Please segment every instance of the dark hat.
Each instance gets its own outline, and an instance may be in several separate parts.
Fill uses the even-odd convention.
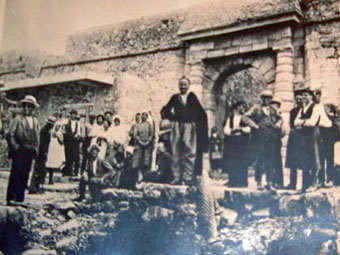
[[[280,106],[282,104],[282,100],[280,98],[276,97],[274,97],[271,102],[272,104],[275,103],[279,104]]]
[[[103,112],[100,112],[96,114],[96,116],[97,118],[101,116],[103,119],[107,119],[106,118]]]
[[[113,115],[113,111],[109,110],[106,110],[104,113],[104,115],[111,114],[109,115]]]
[[[76,109],[71,109],[70,114],[74,114],[72,113],[77,114],[78,114],[78,113]]]
[[[89,117],[96,117],[96,114],[92,112],[93,113],[89,113]]]
[[[300,92],[301,90],[301,94],[302,93],[306,92],[310,94],[313,94],[313,90],[308,86],[301,88]]]
[[[237,108],[242,105],[246,107],[247,107],[247,105],[245,101],[239,100],[241,101],[238,101],[234,104],[232,105],[231,109],[233,110]]]
[[[56,117],[52,116],[49,116],[47,120],[47,123],[50,124],[55,124],[56,120],[57,120]]]

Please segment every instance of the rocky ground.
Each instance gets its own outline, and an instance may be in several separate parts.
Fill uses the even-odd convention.
[[[96,254],[100,255],[123,254],[155,254],[159,255],[166,254],[203,254],[242,254],[246,255],[297,254],[301,255],[322,254],[339,254],[340,233],[339,228],[339,208],[340,188],[330,188],[304,194],[291,191],[259,191],[252,189],[227,189],[221,186],[215,186],[213,190],[215,199],[216,217],[218,228],[217,238],[207,241],[203,239],[198,230],[195,190],[177,186],[149,184],[136,191],[110,189],[106,191],[102,203],[93,203],[88,200],[81,203],[72,201],[76,196],[77,181],[59,178],[57,184],[45,186],[47,192],[36,195],[27,195],[27,207],[9,207],[4,205],[7,183],[6,174],[0,174],[0,254],[46,255],[51,254]]]

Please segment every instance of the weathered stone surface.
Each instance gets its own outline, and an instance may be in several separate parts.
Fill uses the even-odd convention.
[[[35,249],[31,249],[27,250],[20,255],[57,255],[57,252],[55,250],[51,250]]]
[[[57,227],[56,230],[58,232],[67,232],[80,227],[81,226],[80,222],[76,219],[73,219]]]
[[[71,250],[75,248],[77,240],[78,240],[76,236],[69,236],[71,237],[66,237],[60,240],[56,243],[56,248],[58,249],[62,249]]]

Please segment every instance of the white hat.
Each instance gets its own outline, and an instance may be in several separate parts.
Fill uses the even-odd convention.
[[[272,98],[273,97],[273,93],[269,90],[265,90],[261,92],[260,96],[263,97],[271,97]]]
[[[34,105],[35,107],[39,107],[39,103],[38,105],[36,98],[34,96],[30,95],[26,95],[25,98],[20,101],[22,103],[28,103]]]
[[[271,102],[273,103],[277,103],[281,105],[282,104],[282,100],[280,98],[276,97],[274,97]]]

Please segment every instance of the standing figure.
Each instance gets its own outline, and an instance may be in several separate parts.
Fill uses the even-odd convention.
[[[139,170],[139,176],[143,176],[150,170],[152,157],[153,143],[152,143],[154,135],[152,124],[148,120],[147,122],[148,116],[148,112],[143,112],[141,116],[141,123],[137,124],[134,131],[134,139],[136,142],[134,149],[132,163],[132,167]]]
[[[213,127],[211,131],[210,144],[210,162],[211,170],[216,171],[220,169],[220,162],[222,158],[222,154],[223,144],[222,139],[218,133],[217,127]]]
[[[65,162],[65,154],[64,139],[62,127],[62,121],[58,120],[55,124],[53,129],[51,133],[51,141],[48,150],[48,152],[46,164],[47,171],[49,174],[49,184],[53,184],[53,173],[59,170]]]
[[[275,125],[280,118],[279,114],[276,109],[271,106],[272,96],[272,91],[266,90],[261,93],[261,98],[262,102],[261,105],[255,105],[251,108],[243,115],[242,120],[245,124],[251,127],[251,139],[249,148],[255,164],[255,178],[260,189],[263,188],[262,181],[262,176],[266,175],[267,184],[266,188],[269,189],[274,188],[273,178],[274,164],[274,154],[277,137]]]
[[[283,121],[280,109],[282,103],[280,99],[275,97],[274,97],[271,102],[271,106],[276,110],[278,114],[277,119],[274,123],[275,124],[274,129],[275,135],[276,135],[274,144],[273,159],[273,168],[274,166],[272,178],[273,176],[273,184],[275,188],[283,188],[283,172],[282,157],[281,153],[282,143],[282,138],[285,134],[284,130],[283,129]]]
[[[70,112],[70,118],[68,122],[65,127],[64,141],[65,147],[65,152],[66,164],[65,166],[63,175],[66,176],[78,175],[79,166],[80,154],[79,156],[80,150],[79,152],[80,125],[78,121],[76,120],[78,112],[74,109],[73,108]]]
[[[318,144],[317,139],[319,139],[319,136],[316,131],[316,127],[318,120],[317,114],[313,114],[314,112],[315,103],[313,101],[313,91],[308,87],[302,90],[302,97],[303,103],[294,122],[294,126],[298,129],[300,129],[298,158],[300,162],[299,163],[299,167],[303,170],[302,191],[304,191],[309,187],[316,184],[316,180],[318,173],[321,169],[321,165],[320,161]]]
[[[23,109],[23,114],[21,114],[11,121],[8,134],[9,147],[11,151],[10,156],[12,160],[12,164],[7,191],[7,204],[11,205],[17,202],[24,202],[25,194],[25,190],[27,186],[29,175],[32,165],[33,159],[37,156],[39,143],[39,135],[40,129],[38,120],[33,115],[33,110],[39,106],[34,96],[28,95],[20,102]]]
[[[94,113],[90,113],[89,116],[89,122],[87,123],[85,123],[84,130],[84,135],[82,139],[82,156],[83,154],[81,169],[81,175],[84,173],[86,165],[90,155],[88,151],[89,147],[90,147],[92,138],[92,134],[91,132],[94,126],[96,118],[96,116]]]
[[[172,128],[170,137],[171,151],[173,158],[173,164],[174,178],[172,182],[174,184],[181,184],[194,185],[196,181],[195,176],[201,174],[202,168],[203,153],[208,152],[208,137],[207,116],[198,99],[193,92],[189,93],[190,81],[187,77],[182,77],[179,81],[179,87],[180,93],[172,96],[166,106],[164,106],[161,112],[162,118],[169,119],[172,123]]]
[[[239,101],[233,105],[231,109],[231,115],[227,119],[224,126],[224,135],[225,133],[224,144],[223,159],[222,164],[224,172],[227,172],[229,176],[228,186],[235,187],[248,187],[248,173],[247,169],[249,161],[247,153],[248,151],[249,139],[250,127],[246,125],[242,122],[242,117],[248,107],[244,101]]]
[[[39,146],[38,155],[35,161],[35,164],[31,181],[29,189],[29,192],[32,194],[36,193],[41,192],[43,191],[41,186],[44,184],[44,180],[46,175],[46,162],[48,157],[49,151],[49,147],[51,139],[51,131],[56,121],[56,117],[50,116],[47,121],[45,125],[41,128],[40,133]]]
[[[135,145],[134,136],[134,130],[137,124],[140,123],[141,114],[139,113],[138,112],[135,116],[135,122],[131,127],[128,134],[129,134],[129,139],[130,137],[129,144],[127,145],[131,146],[134,146]]]
[[[336,129],[334,124],[333,126],[333,120],[330,116],[331,114],[327,111],[328,107],[321,102],[321,95],[322,93],[320,89],[314,90],[314,98],[313,98],[315,105],[313,113],[315,119],[319,119],[318,120],[317,124],[320,137],[318,140],[319,148],[320,148],[319,152],[321,168],[319,173],[318,180],[318,185],[322,187],[326,187],[326,184],[331,185],[334,181],[335,176],[334,161],[334,147],[336,140]]]
[[[286,152],[286,156],[285,167],[290,169],[290,182],[286,189],[291,189],[295,190],[297,182],[297,169],[301,168],[299,165],[300,160],[298,157],[299,150],[304,148],[300,148],[300,135],[301,129],[297,129],[294,124],[296,118],[302,106],[302,94],[301,90],[296,90],[294,93],[295,103],[295,107],[290,111],[289,120],[290,127],[290,131],[287,144]]]

